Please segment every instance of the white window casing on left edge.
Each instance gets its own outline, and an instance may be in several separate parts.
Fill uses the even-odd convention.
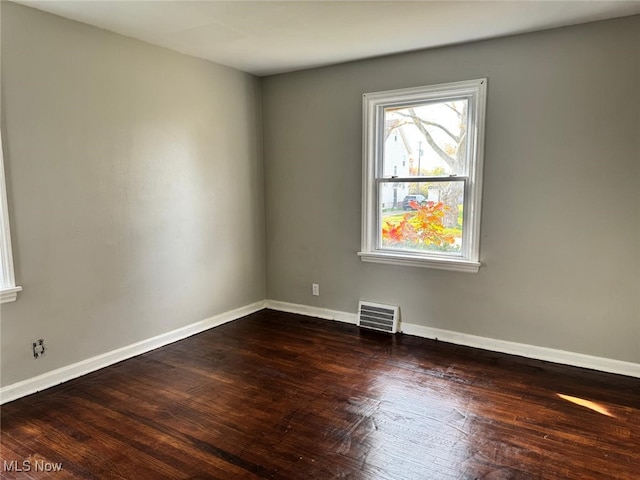
[[[21,286],[16,286],[15,282],[12,251],[7,200],[2,143],[1,135],[0,138],[0,303],[12,302],[16,300],[18,292],[22,290]]]

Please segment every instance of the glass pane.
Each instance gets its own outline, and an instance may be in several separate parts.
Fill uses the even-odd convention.
[[[441,252],[448,253],[460,253],[462,247],[463,225],[464,181],[451,181],[449,182],[414,182],[380,183],[380,245],[382,249],[429,253]]]
[[[383,177],[437,176],[462,175],[467,175],[466,135],[468,119],[468,99],[420,104],[404,107],[385,108],[383,166]]]

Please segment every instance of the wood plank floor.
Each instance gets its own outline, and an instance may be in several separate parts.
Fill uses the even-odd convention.
[[[640,479],[640,380],[541,362],[402,335],[391,336],[358,330],[355,326],[266,310],[1,407],[1,478],[146,479],[574,479]],[[59,462],[60,472],[35,471],[55,468]]]

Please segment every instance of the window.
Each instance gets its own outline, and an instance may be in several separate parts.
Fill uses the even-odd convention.
[[[22,288],[15,285],[9,223],[4,169],[4,165],[2,149],[2,141],[0,136],[0,303],[15,301],[18,293]]]
[[[479,270],[479,246],[486,79],[468,81],[399,90],[363,94],[364,152],[362,241],[360,256],[363,261],[475,272]]]

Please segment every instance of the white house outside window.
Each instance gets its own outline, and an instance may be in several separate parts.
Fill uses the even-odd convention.
[[[487,79],[475,80],[407,89],[363,94],[364,151],[362,248],[359,254],[363,261],[475,272],[480,268],[479,247],[485,105]]]

